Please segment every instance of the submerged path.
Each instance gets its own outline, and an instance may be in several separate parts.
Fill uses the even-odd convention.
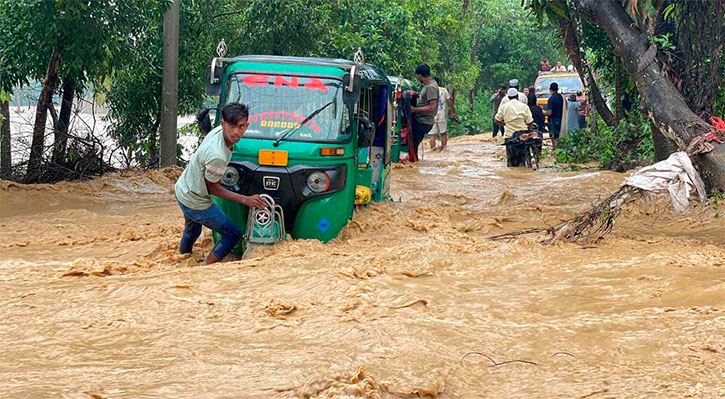
[[[486,236],[558,223],[616,189],[624,174],[593,170],[566,173],[552,168],[536,171],[506,168],[502,148],[477,135],[453,140],[446,153],[429,152],[417,166],[398,165],[393,172],[392,202],[372,205],[359,211],[337,240],[325,245],[313,240],[258,248],[251,259],[202,267],[211,240],[206,232],[191,258],[174,253],[184,222],[169,190],[179,170],[114,175],[88,182],[28,187],[0,181],[0,398],[158,398],[327,397],[383,398],[411,397],[596,398],[717,398],[725,395],[725,226],[707,210],[697,209],[680,217],[649,204],[628,208],[611,235],[596,244],[541,246],[536,235],[509,241],[489,241]]]

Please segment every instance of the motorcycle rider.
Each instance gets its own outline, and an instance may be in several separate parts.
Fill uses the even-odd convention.
[[[507,166],[518,166],[522,163],[521,160],[524,154],[520,146],[513,145],[514,138],[530,131],[532,127],[533,119],[530,109],[527,103],[519,100],[519,92],[513,87],[508,89],[507,96],[509,102],[501,105],[495,117],[495,122],[500,126],[505,126],[504,141],[506,145],[507,159]]]

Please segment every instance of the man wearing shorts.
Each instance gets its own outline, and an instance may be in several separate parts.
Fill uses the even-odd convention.
[[[445,148],[447,144],[447,110],[446,105],[451,111],[452,117],[454,120],[458,119],[457,112],[456,114],[454,103],[447,89],[441,86],[440,80],[438,77],[434,77],[434,79],[438,85],[439,95],[436,115],[434,119],[434,123],[429,133],[431,150],[436,149],[436,135],[440,133],[441,139],[441,146],[440,151],[442,152]]]
[[[545,113],[548,117],[549,132],[553,147],[557,148],[557,141],[560,135],[564,106],[564,98],[558,91],[558,84],[554,82],[550,84],[550,90],[551,96],[548,101]]]

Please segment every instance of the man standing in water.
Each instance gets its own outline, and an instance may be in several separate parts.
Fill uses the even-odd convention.
[[[451,110],[452,118],[457,121],[458,118],[453,100],[446,88],[441,86],[440,78],[434,76],[434,79],[439,87],[439,94],[437,110],[434,120],[434,125],[429,133],[430,137],[430,144],[431,150],[436,149],[436,135],[440,133],[441,139],[441,146],[440,151],[442,152],[445,148],[447,144],[447,108]]]
[[[435,117],[438,107],[438,102],[439,92],[437,83],[432,78],[430,72],[430,67],[426,64],[421,64],[416,67],[415,72],[418,79],[423,85],[423,87],[418,95],[416,106],[412,107],[410,112],[414,114],[414,123],[412,125],[413,130],[412,135],[415,154],[417,159],[418,153],[418,148],[427,133],[429,133],[433,126]]]
[[[527,104],[527,96],[522,92],[518,91],[519,89],[519,83],[518,79],[511,79],[509,82],[509,89],[512,88],[516,89],[517,93],[518,93],[517,98],[522,104]],[[505,105],[506,103],[510,101],[510,96],[509,96],[502,98],[500,105],[501,106]]]
[[[206,259],[207,264],[221,261],[234,247],[242,236],[241,232],[237,225],[211,200],[211,195],[239,203],[248,207],[265,208],[267,203],[258,195],[245,196],[226,189],[218,183],[224,174],[232,155],[233,146],[242,138],[248,126],[248,106],[233,101],[222,109],[221,128],[214,129],[207,135],[191,158],[187,166],[175,184],[175,195],[185,219],[185,227],[180,244],[180,254],[191,253],[193,245],[201,233],[202,225],[220,234],[221,238],[214,247]]]
[[[550,91],[551,95],[548,100],[546,114],[549,120],[549,132],[553,147],[557,149],[557,143],[562,127],[562,120],[564,113],[564,98],[558,91],[558,84],[554,82],[550,84]]]
[[[506,94],[506,88],[503,84],[499,84],[498,91],[493,94],[490,99],[492,105],[492,109],[493,131],[492,137],[496,137],[500,129],[503,137],[504,131],[504,127],[498,125],[495,120],[495,116],[497,113],[500,106],[502,100]]]

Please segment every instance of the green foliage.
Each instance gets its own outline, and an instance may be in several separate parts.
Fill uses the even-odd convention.
[[[460,133],[477,133],[490,128],[489,92],[498,84],[517,77],[525,85],[533,83],[540,58],[554,58],[560,52],[553,29],[539,29],[519,5],[519,0],[470,0],[466,10],[458,0],[223,0],[213,1],[189,0],[180,2],[179,85],[179,114],[191,114],[208,100],[204,93],[205,68],[221,39],[225,39],[230,56],[242,54],[269,54],[350,58],[357,48],[362,48],[368,62],[378,65],[390,75],[412,78],[415,65],[427,62],[452,93],[479,93],[470,109],[459,103],[458,110],[464,122],[453,129]],[[154,165],[157,148],[162,70],[163,14],[170,0],[102,0],[91,2],[79,0],[17,1],[0,0],[0,27],[12,37],[0,50],[0,85],[11,90],[16,83],[43,79],[52,51],[62,51],[61,79],[70,78],[78,83],[78,91],[91,82],[104,99],[111,125],[110,132],[132,164]]]
[[[497,88],[498,84],[508,84],[509,80],[515,78],[519,80],[521,88],[533,85],[539,70],[539,60],[544,59],[549,59],[553,65],[559,59],[566,65],[568,58],[564,54],[561,40],[557,35],[557,30],[550,26],[538,26],[534,18],[516,2],[498,0],[485,3],[480,11],[480,17],[485,21],[481,33],[481,46],[476,55],[478,61],[481,65],[481,72],[479,78],[479,87],[490,94]]]
[[[660,48],[672,51],[676,49],[676,46],[672,42],[672,35],[673,35],[670,31],[669,33],[652,37],[653,42],[657,44]]]
[[[450,90],[470,90],[478,75],[478,64],[470,61],[472,21],[461,15],[460,2],[452,0],[407,1],[364,0],[331,2],[327,0],[291,0],[253,1],[223,0],[217,2],[187,1],[181,2],[180,25],[179,105],[179,114],[188,114],[205,105],[204,85],[205,67],[216,52],[217,43],[224,38],[230,56],[242,54],[268,54],[351,58],[359,46],[365,54],[366,60],[383,68],[390,75],[412,77],[416,65],[426,61],[442,77]],[[153,166],[160,112],[162,32],[160,14],[151,18],[132,47],[135,59],[116,64],[107,89],[107,103],[112,134],[128,155],[144,166]]]
[[[723,192],[714,188],[713,188],[710,194],[708,202],[710,206],[713,210],[715,212],[714,217],[717,218],[720,216],[721,204],[723,201]]]
[[[111,123],[110,134],[122,148],[130,163],[136,163],[144,167],[153,167],[158,160],[157,136],[160,123],[161,95],[163,68],[163,8],[157,6],[153,12],[147,13],[148,22],[129,49],[135,57],[122,60],[113,66],[113,71],[109,79],[102,88],[106,93],[106,105],[109,111],[107,118]],[[220,11],[213,3],[205,2],[185,1],[180,4],[179,80],[178,85],[179,114],[191,114],[203,105],[205,97],[204,88],[205,66],[215,52],[218,41],[214,37],[216,32],[215,25],[209,24],[215,14]]]
[[[143,27],[148,24],[147,11],[155,8],[156,2],[152,0],[99,0],[90,2],[79,0],[28,1],[0,0],[0,28],[6,35],[0,50],[0,87],[7,89],[18,83],[26,84],[30,80],[42,80],[46,74],[49,59],[53,51],[62,54],[60,77],[73,79],[80,89],[86,83],[100,80],[107,75],[110,64],[127,54],[125,50],[136,40]]]
[[[642,114],[633,110],[617,127],[609,127],[600,120],[596,132],[589,128],[577,130],[569,133],[559,140],[560,147],[554,151],[557,163],[568,164],[584,163],[595,161],[602,167],[619,171],[624,171],[653,162],[654,158],[654,150],[649,120]]]
[[[725,119],[725,90],[720,90],[715,93],[715,97],[713,103],[713,115],[721,117],[719,118]],[[719,75],[725,77],[725,56],[721,60],[719,70]]]
[[[229,28],[235,28],[228,32],[233,44],[230,49],[237,51],[231,54],[244,54],[255,53],[262,54],[307,56],[319,53],[323,42],[319,39],[329,34],[332,27],[331,15],[333,3],[328,0],[253,0],[242,2],[233,2],[235,7],[244,10],[238,18],[228,18],[233,21],[238,20]],[[225,20],[217,20],[210,23],[225,23]]]
[[[0,30],[4,34],[2,46],[0,46],[0,89],[12,90],[17,83],[26,84],[29,80],[41,78],[44,74],[53,44],[47,38],[52,36],[51,30],[53,26],[47,23],[37,23],[38,19],[42,19],[46,16],[54,14],[54,2],[46,1],[39,1],[33,2],[9,0],[0,0]]]
[[[476,134],[492,130],[492,106],[489,100],[489,94],[482,94],[475,97],[473,107],[461,107],[457,108],[460,121],[459,123],[449,122],[448,126],[451,137]]]

